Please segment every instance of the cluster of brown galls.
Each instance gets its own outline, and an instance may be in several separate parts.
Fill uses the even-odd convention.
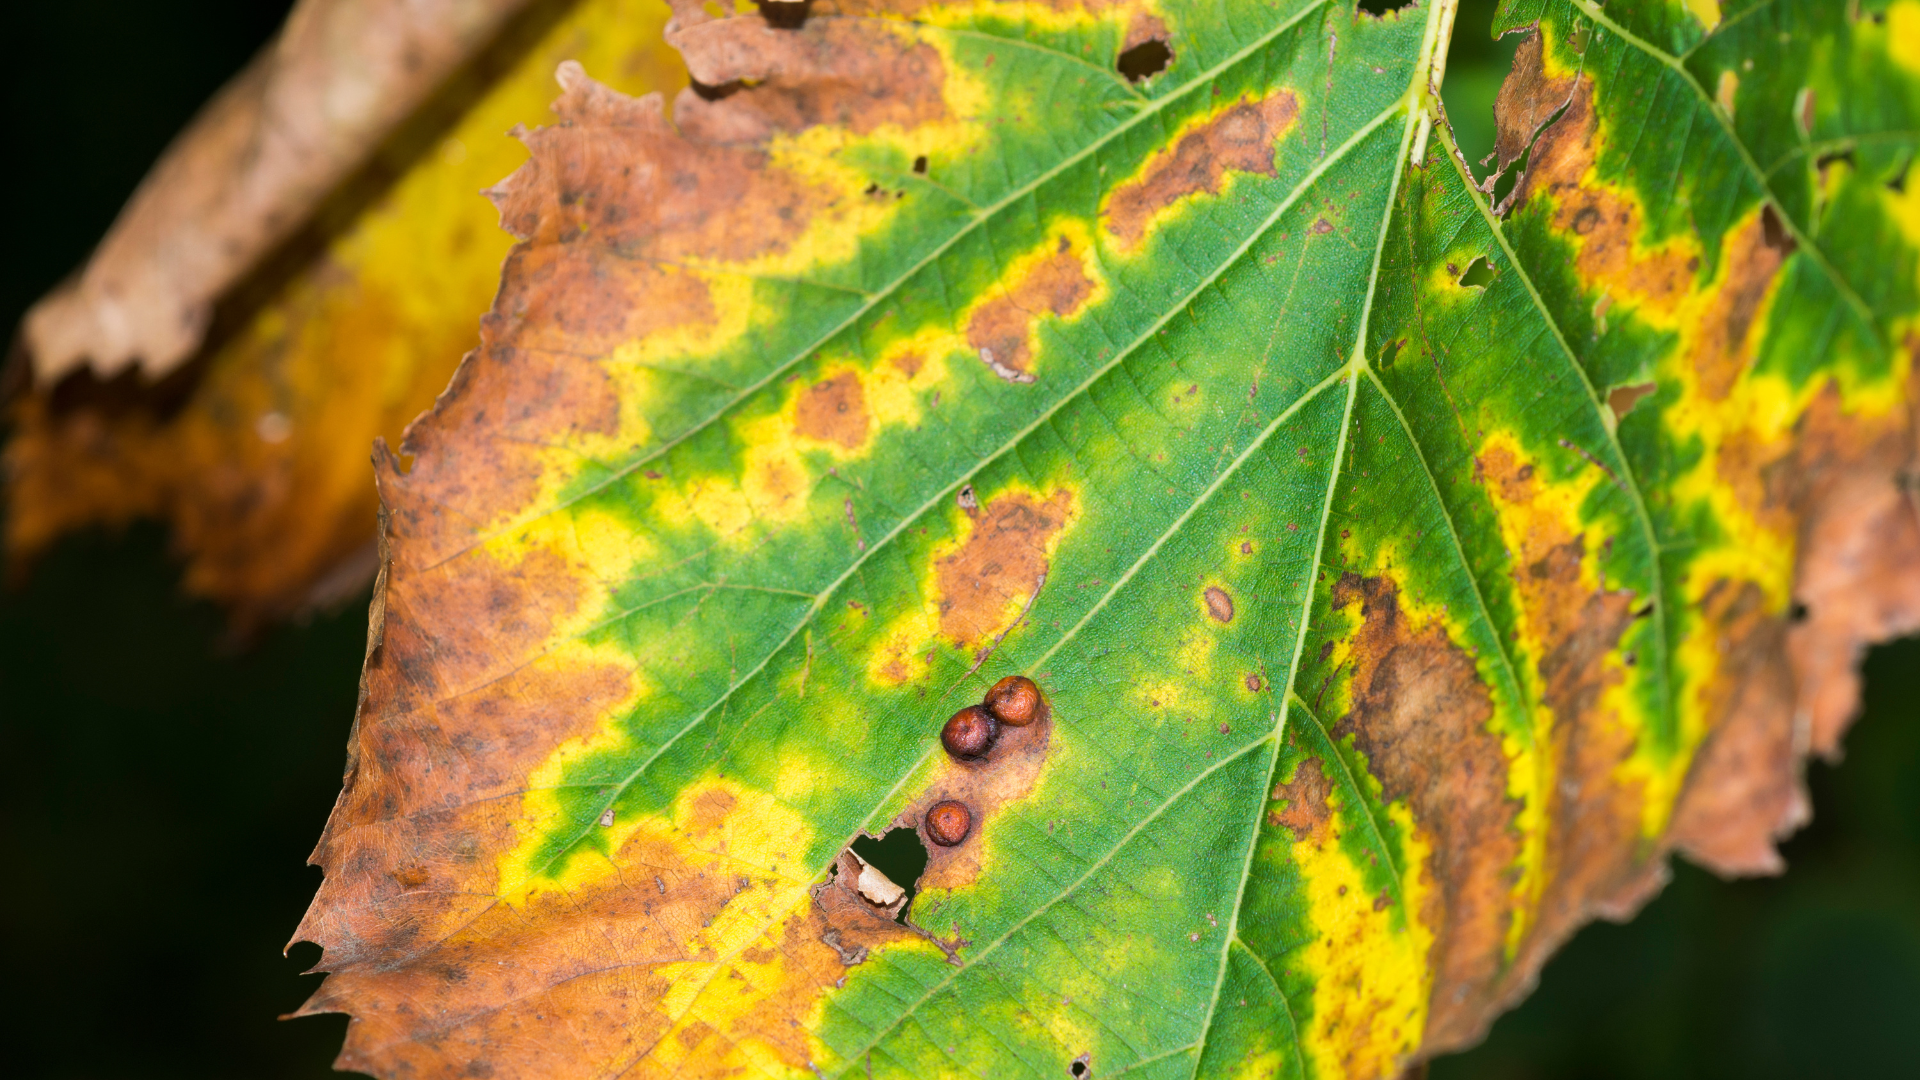
[[[1024,727],[1041,718],[1046,707],[1039,689],[1031,679],[1023,676],[1007,676],[988,690],[981,703],[960,709],[944,725],[941,735],[942,745],[953,758],[964,760],[976,760],[986,756],[998,738],[1002,726]],[[925,834],[942,847],[952,847],[966,839],[972,828],[972,813],[966,805],[956,800],[944,800],[930,808],[924,818]]]

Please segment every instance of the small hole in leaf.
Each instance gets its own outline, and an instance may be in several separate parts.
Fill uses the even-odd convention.
[[[763,17],[769,25],[775,28],[793,30],[801,28],[805,23],[810,12],[812,0],[753,0]]]
[[[1117,62],[1117,70],[1131,82],[1137,83],[1166,69],[1174,57],[1166,42],[1154,38],[1122,51]]]
[[[1493,281],[1495,273],[1487,257],[1481,256],[1471,261],[1465,273],[1458,279],[1461,285],[1467,287],[1484,287]]]
[[[1376,17],[1382,17],[1391,12],[1395,12],[1411,5],[1414,0],[1360,0],[1357,6],[1359,11]]]
[[[734,80],[721,84],[713,85],[691,80],[690,87],[697,96],[706,101],[719,101],[731,96],[745,88],[746,84],[741,80]]]
[[[929,158],[925,155],[920,155],[914,159],[912,166],[912,170],[915,174],[923,176],[927,174],[929,167]]]
[[[1403,340],[1395,339],[1388,342],[1382,350],[1377,366],[1383,370],[1391,367],[1403,345]]]
[[[927,849],[913,828],[893,828],[877,840],[865,835],[857,836],[850,846],[855,853],[905,891],[907,901],[895,921],[904,922],[917,892],[917,882],[924,872],[929,859]]]
[[[1888,190],[1897,194],[1904,194],[1906,185],[1907,175],[1911,166],[1911,157],[1901,163],[1885,184]]]
[[[1092,1075],[1089,1052],[1084,1052],[1072,1060],[1068,1067],[1068,1074],[1078,1080],[1085,1080]]]
[[[1798,624],[1805,622],[1810,614],[1808,606],[1804,603],[1796,600],[1791,604],[1788,614],[1789,623]]]
[[[1650,617],[1654,611],[1654,603],[1651,600],[1633,611],[1631,616],[1636,620]]]
[[[1856,162],[1853,150],[1849,148],[1820,155],[1816,160],[1816,168],[1823,173],[1831,165],[1836,162],[1844,162],[1851,167]]]
[[[1504,209],[1520,177],[1529,169],[1532,146],[1528,146],[1512,163],[1510,167],[1499,176],[1492,192],[1492,206]]]

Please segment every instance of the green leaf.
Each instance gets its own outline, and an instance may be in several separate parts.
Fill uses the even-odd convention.
[[[1724,12],[1710,35],[1679,5],[1513,5],[1506,25],[1539,24],[1502,96],[1503,143],[1526,151],[1503,218],[1476,187],[1436,105],[1452,4],[1369,15],[1341,2],[1214,5],[839,4],[716,19],[689,2],[669,31],[696,80],[665,122],[658,99],[627,100],[563,66],[560,125],[524,135],[533,160],[494,192],[516,247],[480,349],[380,473],[387,546],[345,791],[315,857],[329,875],[298,936],[323,944],[330,976],[307,1010],[354,1013],[341,1065],[387,1075],[1384,1077],[1476,1038],[1578,924],[1641,903],[1676,846],[1730,872],[1772,868],[1774,832],[1799,820],[1798,754],[1837,745],[1856,643],[1920,621],[1920,542],[1893,478],[1912,452],[1912,241],[1851,209],[1872,200],[1896,224],[1907,195],[1814,177],[1798,197],[1755,163],[1786,153],[1718,113],[1695,68],[1762,16],[1810,34],[1811,72],[1841,72],[1849,49],[1900,62],[1884,30],[1787,6]],[[1048,708],[972,761],[943,750],[941,724],[1012,674],[1035,679]],[[927,862],[895,883],[863,841],[894,828]],[[1899,94],[1834,89],[1833,116],[1895,118]],[[965,840],[931,843],[925,815],[945,801],[967,808]],[[1862,256],[1849,236],[1870,234],[1907,262]],[[1752,99],[1756,131],[1780,108],[1777,88]]]

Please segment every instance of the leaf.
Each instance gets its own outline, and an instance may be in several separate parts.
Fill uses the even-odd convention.
[[[168,149],[81,273],[35,305],[23,322],[22,337],[36,380],[47,384],[84,367],[105,378],[135,366],[150,380],[172,372],[195,353],[212,317],[214,304],[269,250],[287,238],[317,202],[361,163],[366,148],[386,135],[456,67],[503,26],[527,0],[365,0],[303,0],[273,43],[211,101],[187,133]]]
[[[345,790],[314,857],[328,875],[297,937],[322,944],[329,977],[304,1011],[354,1014],[340,1066],[388,1075],[1383,1076],[1475,1039],[1581,922],[1627,915],[1657,887],[1674,846],[1732,872],[1775,868],[1770,837],[1800,820],[1801,717],[1837,706],[1817,748],[1835,747],[1858,643],[1920,625],[1920,526],[1894,478],[1914,460],[1912,241],[1876,223],[1894,264],[1821,246],[1867,227],[1836,201],[1821,226],[1799,220],[1688,66],[1755,14],[1730,9],[1685,62],[1626,30],[1652,8],[1533,5],[1505,18],[1540,26],[1506,101],[1560,87],[1554,109],[1504,108],[1529,165],[1504,220],[1477,189],[1435,109],[1451,4],[1368,16],[1343,3],[1096,5],[818,3],[726,18],[684,3],[668,32],[704,92],[631,100],[563,65],[560,125],[524,135],[532,159],[495,191],[516,245],[480,349],[380,473],[386,547]],[[942,722],[1012,674],[1036,679],[1049,711],[970,762],[942,750]],[[960,844],[930,844],[906,908],[850,841],[922,824],[947,801],[969,813]],[[1827,65],[1898,54],[1878,28],[1777,2],[1767,10]],[[1900,95],[1835,96],[1835,139],[1906,138]],[[1120,75],[1152,40],[1172,59],[1137,83]],[[1906,194],[1869,194],[1893,222]]]
[[[563,17],[514,24],[515,38],[480,54],[452,80],[489,83],[448,96],[466,110],[411,162],[394,145],[362,145],[380,153],[356,184],[391,184],[364,207],[335,195],[318,211],[323,219],[351,213],[349,221],[311,225],[319,240],[275,254],[262,235],[246,254],[267,295],[189,366],[145,387],[129,373],[88,392],[89,374],[61,385],[49,361],[83,354],[30,351],[42,380],[9,409],[7,547],[17,568],[64,533],[95,523],[118,525],[138,517],[166,517],[187,563],[185,589],[229,605],[240,628],[350,596],[372,578],[377,495],[366,482],[367,449],[377,436],[394,436],[444,388],[491,297],[511,239],[497,231],[495,211],[477,194],[525,156],[499,133],[545,114],[555,64],[576,56],[614,73],[621,88],[639,92],[685,85],[684,69],[659,36],[667,12],[641,0],[588,0]],[[203,157],[227,113],[217,105],[155,171],[77,284],[41,306],[80,318],[76,305],[102,281],[200,289],[155,219],[159,209],[198,199],[213,221],[162,216],[165,229],[184,229],[197,241],[249,228],[205,175],[166,163]],[[328,66],[294,53],[299,42],[328,41],[312,24],[348,18],[338,6],[311,5],[295,15],[276,50],[258,63],[312,76]],[[354,12],[389,36],[394,10],[377,5]],[[496,52],[514,61],[505,72],[490,71]],[[280,146],[300,134],[275,130],[267,141]],[[330,136],[344,166],[346,134]],[[30,319],[24,339],[36,351],[35,322]],[[227,99],[255,85],[244,75]],[[94,351],[98,371],[115,354]],[[405,164],[399,177],[370,175]],[[323,194],[302,175],[306,196]]]

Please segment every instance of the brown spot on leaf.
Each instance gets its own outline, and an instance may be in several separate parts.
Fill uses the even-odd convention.
[[[1296,841],[1311,840],[1317,841],[1330,816],[1328,797],[1332,790],[1332,785],[1318,758],[1305,758],[1296,765],[1290,779],[1274,788],[1272,799],[1285,805],[1269,812],[1269,823],[1276,827],[1284,827],[1291,830]]]
[[[1031,382],[1035,327],[1044,314],[1066,319],[1078,311],[1094,291],[1095,284],[1088,276],[1080,256],[1067,236],[1061,236],[1054,251],[1029,267],[1017,281],[976,308],[968,323],[967,340],[991,369],[1011,382]]]
[[[866,441],[870,421],[861,380],[856,372],[844,371],[807,389],[800,397],[795,410],[795,429],[800,435],[817,441],[834,443],[848,450],[858,449]]]
[[[1693,364],[1699,376],[1699,393],[1708,401],[1722,401],[1754,360],[1756,319],[1785,258],[1785,240],[1769,241],[1764,211],[1752,217],[1724,240],[1722,257],[1726,270],[1724,280],[1703,318],[1692,353]]]
[[[891,882],[849,849],[841,851],[829,879],[812,889],[813,910],[797,932],[789,931],[788,940],[804,935],[830,948],[842,967],[863,963],[873,949],[912,938],[913,933],[894,920],[906,903],[905,891]]]
[[[1297,97],[1290,89],[1280,89],[1259,100],[1241,99],[1214,117],[1184,134],[1171,150],[1158,151],[1149,160],[1141,176],[1116,188],[1105,209],[1105,226],[1124,250],[1136,247],[1157,218],[1180,200],[1200,194],[1219,194],[1229,171],[1274,176],[1274,144],[1292,129],[1298,114]]]
[[[1208,587],[1203,593],[1209,617],[1223,624],[1229,623],[1234,619],[1235,609],[1233,600],[1224,590],[1217,587]]]
[[[1063,488],[1044,501],[1022,491],[995,497],[981,511],[961,547],[935,562],[941,633],[963,649],[985,644],[1011,624],[1018,614],[1018,601],[1031,598],[1046,575],[1052,546],[1072,516],[1073,496]]]
[[[1616,424],[1621,420],[1643,399],[1657,391],[1657,384],[1649,382],[1639,384],[1616,386],[1608,393],[1607,400],[1608,407],[1614,415]]]

